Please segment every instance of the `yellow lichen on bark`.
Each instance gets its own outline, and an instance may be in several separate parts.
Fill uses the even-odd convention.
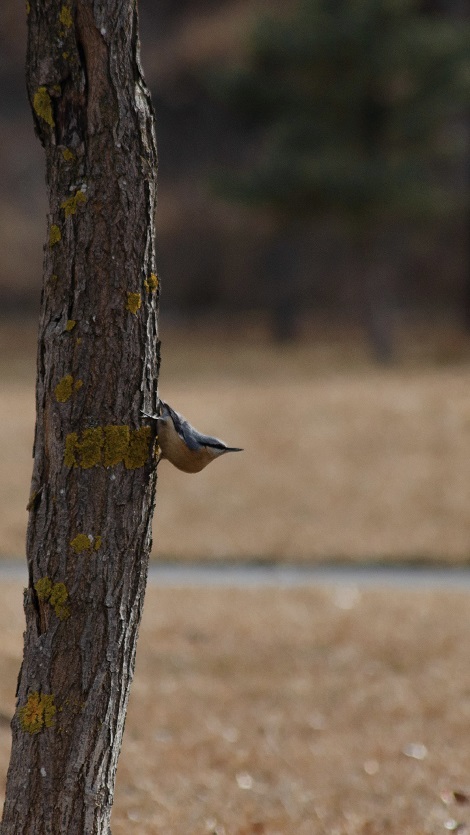
[[[144,426],[130,432],[130,436],[128,450],[124,460],[126,469],[136,469],[144,466],[149,456],[149,448],[151,435],[151,431],[150,427]]]
[[[58,402],[65,403],[72,396],[73,390],[73,376],[69,374],[63,377],[55,387],[55,397]]]
[[[62,582],[58,582],[53,585],[50,593],[49,602],[53,609],[58,619],[65,620],[70,616],[70,609],[66,604],[69,599],[68,591],[65,584]]]
[[[102,427],[84,429],[81,434],[81,438],[76,445],[79,457],[79,466],[85,469],[94,467],[100,464],[102,459],[102,449],[104,442],[104,435]]]
[[[53,694],[45,694],[34,691],[29,694],[26,704],[18,709],[18,713],[20,725],[23,731],[32,734],[36,734],[47,728],[54,726],[54,718],[56,711]]]
[[[124,460],[128,450],[130,437],[130,428],[126,425],[108,425],[104,427],[105,440],[104,447],[103,463],[105,467],[115,466],[119,463]]]
[[[69,597],[67,589],[64,583],[60,582],[53,584],[49,577],[46,576],[37,581],[34,586],[36,592],[39,600],[47,602],[52,606],[57,617],[61,620],[67,619],[70,615],[70,610],[66,604]]]
[[[75,214],[77,210],[79,204],[85,203],[87,199],[85,194],[82,190],[78,190],[75,194],[64,200],[61,204],[61,207],[64,211],[66,219],[67,218]]]
[[[49,246],[52,247],[60,241],[62,237],[60,229],[56,224],[52,224],[50,228],[49,241]]]
[[[76,466],[77,464],[76,453],[78,441],[78,434],[75,432],[67,434],[65,442],[64,459],[64,464],[69,467]]]
[[[45,86],[40,86],[34,95],[33,100],[33,108],[37,115],[53,128],[55,125],[52,109],[52,105],[50,96]]]
[[[91,550],[92,546],[89,536],[83,533],[79,533],[75,538],[70,541],[70,546],[77,554],[85,552]]]
[[[136,315],[141,306],[141,297],[140,293],[128,292],[127,295],[127,300],[126,309],[133,314]]]
[[[49,599],[51,593],[52,587],[52,582],[49,577],[46,576],[37,581],[34,586],[36,592],[39,600],[43,601]]]
[[[70,8],[63,4],[60,14],[59,19],[61,24],[67,28],[70,28],[73,24],[73,20]]]
[[[144,282],[144,286],[148,292],[155,292],[158,288],[159,280],[156,274],[152,273]]]
[[[85,429],[79,435],[74,432],[66,436],[64,455],[64,462],[67,467],[77,466],[85,468],[101,465],[105,467],[113,467],[123,462],[127,469],[136,469],[142,467],[149,459],[150,451],[151,431],[150,427],[141,427],[133,431],[126,425],[106,425],[108,426]]]

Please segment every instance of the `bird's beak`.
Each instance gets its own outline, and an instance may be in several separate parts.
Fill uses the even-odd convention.
[[[226,452],[233,452],[244,451],[244,449],[240,448],[232,448],[228,447],[223,451]]]

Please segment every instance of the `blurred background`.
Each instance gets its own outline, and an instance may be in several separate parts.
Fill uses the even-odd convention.
[[[171,559],[468,561],[470,538],[470,272],[469,245],[470,129],[470,13],[466,0],[182,0],[139,0],[142,62],[155,105],[160,164],[157,222],[158,267],[161,280],[162,396],[199,428],[247,451],[224,459],[197,476],[186,476],[161,463],[153,553]],[[23,556],[34,419],[35,343],[47,209],[42,148],[35,137],[24,84],[26,16],[13,0],[5,0],[0,9],[0,408],[0,554],[9,557]]]

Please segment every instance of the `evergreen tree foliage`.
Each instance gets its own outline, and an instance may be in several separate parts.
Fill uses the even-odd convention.
[[[362,229],[380,221],[403,220],[447,212],[455,207],[456,195],[446,176],[449,162],[464,151],[463,121],[458,121],[470,94],[470,29],[442,16],[429,16],[420,11],[419,0],[301,0],[289,18],[272,16],[261,20],[252,35],[248,62],[212,80],[212,88],[232,112],[245,119],[255,132],[256,159],[242,171],[219,176],[216,189],[225,197],[265,208],[282,217],[292,219],[328,213],[341,216],[350,227]]]

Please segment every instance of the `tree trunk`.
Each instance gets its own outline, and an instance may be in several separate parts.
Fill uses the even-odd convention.
[[[27,545],[29,584],[25,592],[26,627],[23,664],[18,678],[17,709],[12,722],[13,739],[3,819],[1,835],[64,835],[108,833],[115,780],[144,597],[157,475],[151,429],[142,425],[141,409],[155,409],[159,354],[157,335],[158,281],[155,274],[154,215],[156,196],[156,148],[152,108],[139,65],[136,0],[28,0],[27,84],[37,132],[45,149],[49,206],[38,350],[36,435]]]
[[[298,337],[299,331],[301,303],[298,280],[298,257],[300,240],[299,229],[299,223],[286,221],[276,226],[267,252],[265,274],[266,272],[266,299],[270,300],[271,318],[271,330],[274,340],[280,343],[294,342]]]
[[[366,332],[376,361],[382,364],[391,364],[394,359],[394,302],[393,281],[390,272],[390,246],[385,237],[378,239],[376,233],[368,234],[362,231],[357,240],[357,248],[359,259],[359,280],[361,284],[359,293],[361,312]]]

